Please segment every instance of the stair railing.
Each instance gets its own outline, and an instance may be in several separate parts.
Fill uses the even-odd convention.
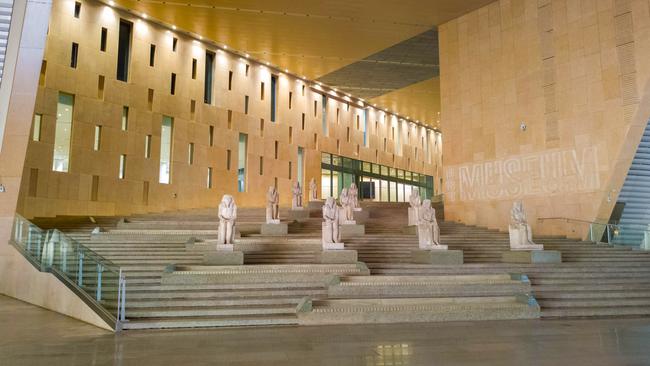
[[[11,240],[12,245],[35,267],[42,272],[48,272],[53,274],[74,292],[104,320],[118,331],[122,330],[122,325],[126,320],[126,279],[125,275],[120,267],[56,229],[50,230],[43,230],[20,215],[16,215]]]
[[[601,242],[601,237],[602,239],[604,233],[606,233],[607,243],[612,243],[613,237],[619,235],[619,230],[618,225],[585,220],[568,218],[564,217],[547,217],[543,218],[538,218],[538,221],[542,222],[555,220],[556,221],[563,221],[567,223],[573,223],[578,224],[589,225],[589,235],[588,240],[596,243]]]

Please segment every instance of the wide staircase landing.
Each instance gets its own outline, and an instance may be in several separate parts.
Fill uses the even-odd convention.
[[[300,324],[296,309],[308,298],[312,299],[313,312],[320,315],[340,311],[347,316],[357,316],[357,309],[372,309],[379,305],[367,301],[354,304],[356,310],[339,310],[339,306],[348,305],[345,299],[363,298],[361,289],[375,289],[382,298],[390,298],[394,293],[403,298],[432,297],[433,303],[416,306],[431,313],[442,307],[434,299],[451,295],[469,299],[485,280],[492,283],[491,275],[522,274],[530,279],[532,293],[540,305],[542,318],[598,316],[650,316],[650,254],[623,247],[596,244],[561,238],[540,238],[536,240],[547,248],[562,251],[564,264],[538,265],[501,264],[500,254],[508,249],[507,233],[440,220],[441,240],[451,248],[463,250],[466,264],[459,266],[440,266],[409,264],[410,250],[417,248],[416,235],[401,233],[406,221],[406,205],[371,204],[366,206],[372,213],[366,224],[366,235],[345,239],[346,248],[358,250],[360,261],[368,266],[371,276],[343,276],[341,287],[331,287],[321,281],[305,282],[282,281],[273,283],[187,284],[177,285],[163,284],[161,280],[164,269],[171,264],[179,266],[200,266],[204,254],[186,249],[186,242],[189,237],[216,237],[216,210],[200,210],[128,217],[126,221],[113,218],[61,218],[35,220],[40,227],[56,227],[123,268],[127,275],[127,328],[196,327],[214,326],[291,325]],[[245,265],[295,265],[315,262],[315,254],[320,248],[320,219],[316,211],[306,223],[291,223],[288,237],[272,238],[259,235],[259,224],[263,221],[264,211],[260,209],[240,209],[238,223],[243,235],[238,244],[245,253]],[[471,280],[473,284],[452,282],[444,294],[430,293],[432,283],[440,284],[443,279]],[[397,286],[401,278],[409,286],[419,283],[418,291],[430,291],[425,295],[403,293],[405,285]],[[503,296],[513,293],[509,282],[504,291],[491,290],[482,296]],[[338,300],[332,300],[332,292],[340,288],[351,289],[358,292],[346,294]],[[389,285],[379,288],[372,278],[383,278]],[[100,235],[90,234],[95,227],[102,227],[105,232]],[[400,308],[409,309],[408,304],[400,303]],[[472,303],[463,303],[464,308],[472,307]],[[488,309],[487,301],[479,305]],[[281,217],[287,217],[287,212],[283,211]]]

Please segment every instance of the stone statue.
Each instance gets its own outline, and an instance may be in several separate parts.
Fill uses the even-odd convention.
[[[328,197],[325,202],[322,208],[323,219],[322,228],[322,244],[324,250],[333,249],[342,249],[343,245],[341,242],[339,226],[340,225],[339,218],[340,208],[333,197]]]
[[[418,232],[419,249],[430,250],[445,250],[449,247],[440,244],[440,230],[437,222],[435,209],[431,205],[431,200],[427,199],[423,201],[419,211]]]
[[[359,207],[358,196],[358,189],[355,183],[351,183],[350,187],[348,191],[348,195],[350,202],[351,207],[353,211],[360,211],[362,210],[360,206]]]
[[[274,186],[270,186],[267,195],[266,220],[266,224],[277,224],[280,222],[279,217],[279,195],[276,188]]]
[[[419,219],[419,214],[422,204],[422,200],[419,192],[419,188],[413,188],[410,195],[409,200],[410,206],[408,210],[408,226],[414,226],[418,225]]]
[[[345,224],[356,224],[353,214],[353,209],[349,192],[347,188],[343,188],[340,194],[339,199],[341,206],[342,215],[340,216],[340,220]]]
[[[543,245],[535,244],[532,240],[532,231],[527,221],[527,217],[523,205],[522,201],[515,201],[511,210],[511,222],[509,226],[510,246],[512,250],[543,250]]]
[[[292,209],[296,210],[297,209],[303,209],[302,200],[302,189],[299,182],[297,181],[293,184],[292,191]]]
[[[318,191],[317,193],[318,187],[313,177],[310,181],[309,186],[309,193],[310,201],[318,201]]]
[[[224,195],[218,209],[219,224],[218,239],[218,244],[234,244],[237,214],[237,207],[232,196],[230,195]]]

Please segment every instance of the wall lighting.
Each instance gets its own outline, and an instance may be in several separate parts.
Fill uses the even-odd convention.
[[[148,17],[149,16],[145,13],[143,13],[142,16],[143,19],[147,19]]]
[[[0,193],[5,193],[6,191],[6,189],[4,185],[0,183]]]
[[[246,58],[249,58],[250,56],[247,52],[245,55]]]
[[[177,29],[176,25],[172,25],[172,29],[176,30]]]
[[[115,2],[111,0],[112,1],[110,1],[107,3],[111,6],[115,6]]]

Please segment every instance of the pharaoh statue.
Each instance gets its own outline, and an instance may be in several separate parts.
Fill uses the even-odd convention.
[[[339,199],[341,206],[342,215],[340,216],[340,220],[345,224],[356,224],[355,220],[354,222],[353,209],[351,199],[349,192],[347,188],[343,188],[340,194]]]
[[[318,187],[316,183],[314,178],[313,177],[310,181],[309,186],[309,196],[310,201],[318,201],[318,192],[317,194]]]
[[[353,211],[360,211],[362,210],[360,206],[359,207],[358,196],[358,189],[355,183],[351,183],[351,184],[348,191],[348,195],[350,200],[350,204]]]
[[[431,205],[431,200],[427,199],[423,201],[419,211],[418,230],[418,236],[419,248],[425,250],[445,250],[449,247],[440,244],[440,230],[437,222],[435,209]]]
[[[523,205],[522,201],[515,201],[511,210],[511,221],[509,228],[510,246],[511,250],[543,250],[543,245],[535,244],[532,240],[532,231],[527,221],[527,217]]]
[[[416,187],[412,189],[409,199],[410,206],[408,210],[408,226],[414,226],[418,225],[419,219],[419,214],[422,204],[422,200],[420,196],[419,189]]]
[[[266,224],[277,224],[280,222],[279,217],[279,196],[277,190],[274,186],[270,186],[267,195],[266,218]]]
[[[218,244],[234,244],[235,233],[236,229],[237,207],[232,196],[230,195],[224,195],[218,209],[219,224],[218,237]]]
[[[292,191],[292,209],[296,210],[296,209],[300,210],[303,209],[302,200],[302,189],[299,182],[297,181],[293,184]]]
[[[323,249],[342,249],[343,245],[340,240],[339,219],[340,208],[337,204],[335,199],[331,197],[328,197],[325,202],[322,208],[323,219],[322,228],[322,241]]]

